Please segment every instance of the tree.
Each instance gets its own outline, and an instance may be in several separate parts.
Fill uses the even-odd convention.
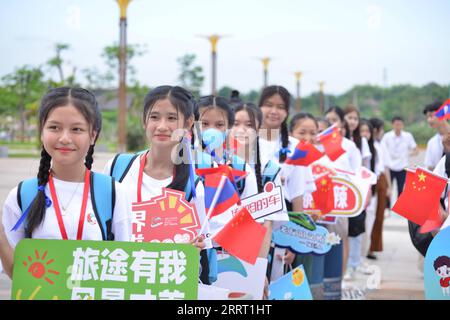
[[[178,58],[177,61],[180,66],[180,74],[177,79],[180,81],[180,85],[193,93],[195,97],[200,97],[200,91],[203,84],[204,79],[203,72],[203,68],[200,66],[195,66],[193,65],[196,58],[196,54],[186,54],[183,56]]]
[[[29,109],[36,109],[36,103],[44,93],[47,88],[47,86],[43,79],[43,73],[40,67],[33,67],[26,65],[17,69],[12,73],[8,74],[2,78],[4,85],[3,89],[5,94],[2,98],[2,102],[13,112],[18,112],[20,121],[20,136],[19,138],[21,142],[25,142],[25,130],[27,122],[27,117],[31,114]]]
[[[70,45],[63,43],[56,43],[54,48],[55,50],[55,56],[51,58],[46,62],[50,69],[56,68],[59,75],[59,82],[55,82],[56,85],[63,85],[65,84],[70,85],[74,85],[75,79],[76,67],[74,67],[71,75],[65,78],[63,69],[64,61],[62,57],[62,52],[70,49]],[[67,61],[66,64],[70,64]]]

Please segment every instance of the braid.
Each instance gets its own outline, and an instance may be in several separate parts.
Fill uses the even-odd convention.
[[[289,143],[288,129],[287,126],[287,119],[285,119],[281,125],[281,132],[282,148],[287,148]],[[279,162],[282,163],[285,161],[287,156],[285,152],[279,154]]]
[[[189,160],[185,159],[185,155],[188,155],[184,151],[185,147],[189,147],[183,143],[179,143],[177,147],[177,153],[178,159],[182,159],[179,164],[175,164],[175,171],[173,175],[173,179],[171,183],[166,187],[168,188],[180,191],[184,191],[184,189],[189,179],[189,171],[190,167]],[[187,150],[188,153],[191,150]]]
[[[45,190],[38,191],[38,192],[35,198],[31,204],[27,218],[27,222],[25,225],[25,237],[30,238],[34,229],[41,224],[44,218],[46,209]],[[39,171],[37,175],[38,182],[38,186],[45,187],[48,181],[49,177],[49,173],[51,165],[51,157],[43,147],[41,153],[41,158],[40,162]],[[23,208],[24,211],[27,208]]]
[[[256,141],[256,156],[255,171],[257,180],[257,184],[258,192],[259,193],[263,192],[262,178],[261,171],[260,152],[259,147],[259,136],[257,136]]]
[[[86,156],[85,161],[85,165],[87,169],[91,170],[92,166],[94,160],[93,159],[94,149],[95,145],[91,145]]]

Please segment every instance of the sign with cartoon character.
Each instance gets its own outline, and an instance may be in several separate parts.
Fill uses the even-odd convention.
[[[428,300],[450,300],[450,227],[447,227],[439,232],[434,238],[429,247],[425,258],[424,271],[425,297]]]
[[[313,253],[318,255],[322,255],[328,252],[334,244],[339,244],[341,239],[334,233],[329,233],[326,228],[315,224],[312,218],[305,214],[297,214],[289,213],[290,221],[281,225],[273,231],[272,240],[278,247],[288,248],[297,253]]]
[[[198,251],[194,246],[185,244],[137,243],[129,242],[53,240],[23,239],[16,247],[14,257],[14,265],[11,298],[15,300],[141,300],[174,299],[197,299],[198,285],[199,257]]]
[[[195,205],[192,204],[185,200],[185,192],[164,188],[162,194],[147,201],[133,204],[132,231],[132,242],[154,242],[177,243],[187,243],[193,240],[196,236],[196,229],[199,228],[199,220]]]
[[[272,282],[269,286],[269,300],[313,300],[312,295],[310,290],[309,285],[303,266],[301,265],[292,270],[288,273],[276,281]]]

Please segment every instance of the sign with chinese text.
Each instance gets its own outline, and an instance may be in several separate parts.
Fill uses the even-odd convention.
[[[186,201],[184,192],[163,188],[163,193],[159,196],[153,198],[148,201],[137,203],[133,203],[132,234],[132,242],[154,242],[177,243],[188,243],[194,239],[196,235],[195,231],[199,226],[199,220],[195,205]]]
[[[360,214],[364,209],[366,207],[370,186],[376,182],[376,176],[369,170],[365,168],[361,168],[356,174],[337,169],[330,168],[319,164],[313,164],[311,167],[315,177],[319,177],[325,174],[331,174],[332,176],[334,199],[334,209],[326,216],[347,217],[354,217]],[[303,201],[304,211],[309,214],[321,214],[320,210],[316,207],[312,194],[305,194]]]
[[[29,239],[24,239],[17,246],[15,252],[13,278],[11,296],[13,300],[140,300],[179,299],[197,299],[199,263],[199,255],[197,250],[194,246],[186,244],[169,244],[104,241],[45,240]]]
[[[341,239],[334,233],[329,233],[326,228],[318,225],[316,225],[314,231],[301,226],[291,221],[290,221],[273,230],[272,240],[277,246],[289,249],[297,253],[313,253],[318,255],[322,255],[326,253],[331,249],[332,245],[339,244]]]

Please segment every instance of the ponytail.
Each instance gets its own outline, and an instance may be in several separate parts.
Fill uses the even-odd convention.
[[[86,156],[85,161],[85,165],[88,170],[91,170],[93,162],[93,158],[94,150],[95,145],[91,145]]]
[[[287,119],[286,119],[282,122],[281,127],[281,133],[280,131],[281,136],[282,146],[282,150],[279,154],[279,162],[283,164],[287,157],[287,153],[284,150],[287,150],[284,148],[287,148],[289,143],[289,138],[287,124]]]

